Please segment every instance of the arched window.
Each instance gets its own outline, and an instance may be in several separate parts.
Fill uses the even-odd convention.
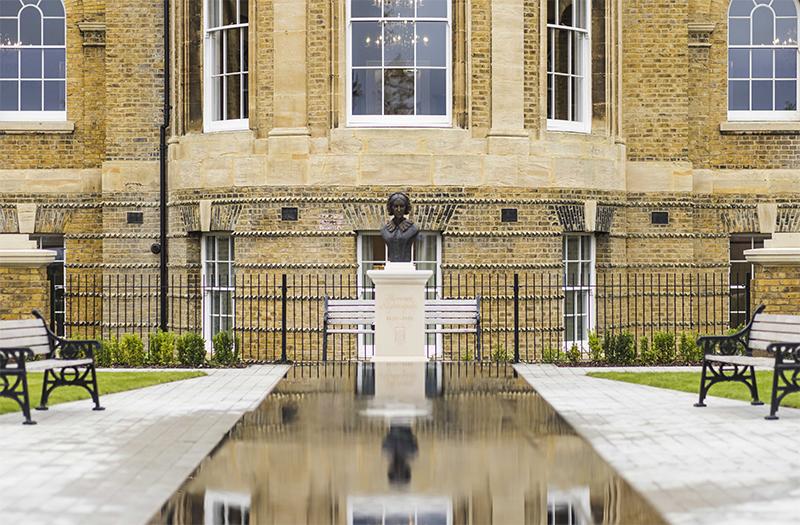
[[[800,116],[797,106],[798,94],[798,7],[796,0],[732,0],[729,7],[728,22],[728,120],[799,120]]]

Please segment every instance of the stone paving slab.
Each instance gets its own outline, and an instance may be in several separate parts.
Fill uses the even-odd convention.
[[[94,413],[90,399],[56,405],[46,412],[34,412],[35,426],[22,426],[22,415],[17,413],[0,416],[0,434],[3,444],[0,448],[0,524],[144,524],[152,517],[195,468],[213,449],[244,413],[257,407],[289,369],[284,365],[263,365],[239,369],[207,370],[208,376],[169,383],[100,397],[105,411]]]
[[[710,397],[705,408],[693,408],[697,396],[693,394],[588,377],[584,368],[560,368],[550,365],[517,365],[517,370],[627,481],[649,500],[673,524],[798,524],[800,520],[800,410],[782,407],[779,412],[780,421],[765,421],[769,406],[752,406],[746,402]],[[667,367],[669,371],[681,370]]]

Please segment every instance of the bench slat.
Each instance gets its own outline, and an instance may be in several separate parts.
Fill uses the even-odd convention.
[[[0,340],[0,347],[4,348],[19,347],[40,346],[45,345],[49,346],[49,342],[48,337],[34,336],[32,337],[20,337]]]
[[[749,343],[749,348],[753,350],[766,350],[768,345],[772,343],[768,341],[755,340],[755,341],[751,340]]]
[[[43,325],[38,327],[23,328],[0,330],[0,340],[23,337],[30,336],[42,336],[47,337],[47,333]]]
[[[800,333],[796,332],[792,333],[785,333],[775,332],[760,331],[756,332],[751,332],[750,337],[750,341],[757,340],[775,342],[800,342]]]
[[[774,368],[774,359],[770,357],[759,357],[737,356],[706,355],[705,359],[709,361],[719,362],[747,366],[754,366],[766,368]]]
[[[757,314],[755,318],[754,323],[762,321],[763,322],[781,323],[800,324],[800,316],[796,315],[780,314]]]
[[[758,323],[754,323],[750,331],[766,331],[784,333],[800,332],[800,323],[795,324],[785,323],[771,323],[762,322]]]
[[[43,322],[39,319],[25,319],[23,320],[6,320],[0,321],[0,332],[10,329],[14,329],[31,328],[35,327],[44,328]]]

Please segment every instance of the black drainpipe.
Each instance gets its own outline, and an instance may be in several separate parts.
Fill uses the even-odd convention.
[[[168,328],[168,241],[167,237],[168,227],[168,212],[167,205],[168,195],[167,130],[170,124],[170,28],[169,0],[163,0],[164,57],[163,114],[163,121],[160,128],[160,253],[160,329],[166,332]]]

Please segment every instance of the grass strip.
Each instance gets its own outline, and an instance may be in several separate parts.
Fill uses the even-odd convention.
[[[654,387],[698,394],[701,376],[699,372],[593,372],[586,374],[591,377],[620,381]],[[708,397],[719,397],[747,401],[751,401],[750,390],[741,382],[726,382],[713,385],[708,392]],[[760,400],[768,404],[771,398],[773,371],[756,371],[758,389]],[[800,396],[792,394],[788,396],[782,401],[781,406],[800,408]]]
[[[96,372],[102,405],[103,395],[143,388],[155,385],[205,376],[204,372],[197,371],[175,372]],[[73,401],[92,398],[84,388],[64,386],[53,390],[48,401],[48,406]],[[43,378],[43,372],[30,372],[27,373],[31,407],[32,409],[40,403]],[[22,411],[16,402],[6,398],[0,398],[0,414]]]

